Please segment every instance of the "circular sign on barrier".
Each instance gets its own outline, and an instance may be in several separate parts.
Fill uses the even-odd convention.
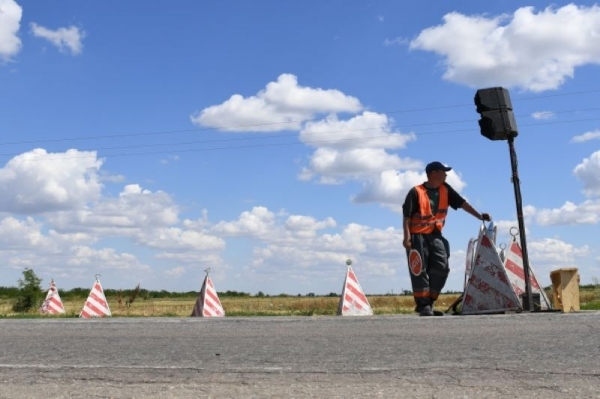
[[[412,249],[409,253],[408,259],[409,267],[410,270],[412,274],[416,276],[420,275],[423,269],[421,256],[420,255],[418,251],[414,249]]]

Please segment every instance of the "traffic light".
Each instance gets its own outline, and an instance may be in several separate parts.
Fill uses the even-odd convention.
[[[491,140],[505,140],[511,137],[516,137],[518,133],[516,122],[512,109],[512,105],[508,90],[501,87],[481,89],[476,92],[475,99],[475,103],[477,107],[477,112],[481,114],[481,118],[479,123],[481,134]]]

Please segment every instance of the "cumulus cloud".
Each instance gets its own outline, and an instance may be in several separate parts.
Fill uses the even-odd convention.
[[[527,247],[533,261],[540,264],[545,264],[547,268],[552,268],[565,267],[574,264],[576,258],[590,255],[590,248],[586,245],[578,247],[558,239],[550,238],[539,239],[527,243]]]
[[[219,251],[225,249],[225,242],[221,238],[198,231],[180,229],[182,228],[173,227],[169,228],[156,228],[140,232],[137,236],[137,242],[150,248],[161,249],[166,249],[171,251],[178,250],[214,251]]]
[[[406,147],[407,143],[416,139],[414,133],[403,134],[399,132],[394,132],[392,125],[393,121],[383,114],[365,111],[360,115],[355,116],[347,120],[339,120],[336,115],[330,115],[325,119],[314,122],[308,122],[300,133],[300,140],[310,146],[324,148],[351,149],[360,148],[383,149],[394,149]]]
[[[577,178],[583,182],[584,186],[584,193],[589,196],[600,196],[600,151],[595,151],[589,158],[585,158],[580,164],[576,166],[573,172]]]
[[[32,35],[42,38],[48,41],[62,52],[69,52],[74,55],[78,55],[82,52],[83,46],[82,41],[85,36],[85,32],[74,25],[67,28],[62,27],[55,30],[48,29],[35,23],[30,24]]]
[[[97,158],[96,151],[87,151],[69,150],[63,153],[49,153],[42,149],[35,149],[12,158],[0,171],[0,211],[32,214],[53,211],[79,208],[88,202],[98,198],[102,188],[98,175],[98,171],[104,161]]]
[[[41,275],[50,275],[54,277],[75,278],[88,277],[100,271],[114,271],[141,272],[146,273],[150,270],[149,266],[139,261],[136,256],[126,253],[118,253],[114,248],[104,248],[96,249],[86,245],[97,241],[98,237],[82,233],[62,234],[48,228],[52,226],[31,217],[20,219],[10,216],[0,220],[0,259],[6,267],[19,270],[25,267],[34,268]]]
[[[600,63],[600,48],[597,44],[598,40],[600,20],[600,6],[594,5],[589,7],[570,4],[557,9],[549,7],[537,12],[530,6],[517,9],[512,16],[506,15],[489,18],[483,15],[469,16],[454,12],[445,15],[443,24],[425,29],[410,43],[410,49],[434,52],[444,57],[444,79],[473,87],[498,86],[517,86],[529,91],[537,92],[559,88],[569,78],[573,77],[575,68],[583,65]]]
[[[20,23],[22,15],[22,8],[13,0],[0,0],[0,61],[5,62],[10,61],[20,50],[22,46],[21,40],[18,36],[18,32],[20,28]]]
[[[572,143],[581,143],[586,142],[591,140],[600,139],[600,130],[597,130],[593,131],[587,132],[581,135],[574,136],[571,140]]]
[[[350,257],[355,263],[361,265],[361,275],[364,279],[363,288],[367,289],[369,281],[379,276],[394,276],[397,272],[398,259],[403,259],[404,253],[399,243],[402,239],[402,232],[395,228],[375,229],[355,223],[349,224],[336,233],[326,233],[321,230],[336,227],[336,221],[329,217],[320,221],[312,217],[303,215],[277,215],[263,207],[256,207],[251,211],[242,213],[236,221],[218,223],[212,231],[224,231],[254,240],[255,244],[252,254],[252,260],[243,273],[243,277],[248,280],[256,279],[264,282],[272,279],[285,284],[290,284],[310,290],[316,278],[327,284],[332,282],[337,290],[340,277],[335,266],[345,267],[345,260]]]
[[[337,90],[305,87],[298,85],[297,77],[291,74],[283,74],[278,77],[277,81],[268,83],[265,89],[260,91],[257,95],[246,98],[238,94],[233,95],[226,101],[221,104],[208,107],[190,117],[195,125],[211,127],[229,131],[241,131],[272,132],[286,130],[296,130],[300,128],[302,123],[313,118],[316,114],[346,112],[355,113],[361,110],[362,106],[357,98],[345,94]]]
[[[148,228],[159,228],[178,223],[178,209],[169,195],[161,191],[153,192],[143,189],[138,184],[126,185],[117,198],[104,197],[87,206],[67,211],[57,212],[47,215],[48,220],[55,226],[63,231],[83,230],[112,235],[130,235]]]
[[[229,222],[219,222],[212,228],[215,232],[230,236],[248,236],[261,237],[267,235],[273,231],[273,226],[275,222],[275,214],[264,207],[255,207],[250,211],[246,211],[242,213],[237,221]]]
[[[593,201],[589,200],[578,205],[568,201],[564,205],[559,208],[551,209],[541,209],[536,212],[536,222],[542,226],[561,225],[597,224],[600,220],[600,201]]]
[[[31,216],[23,220],[10,216],[0,220],[0,245],[1,251],[19,251],[35,247],[39,250],[47,253],[52,251],[55,247],[51,240],[41,233],[42,224],[36,221]]]
[[[402,205],[409,190],[414,186],[422,183],[427,180],[426,174],[422,170],[422,164],[416,160],[410,166],[412,170],[403,171],[389,170],[384,171],[365,182],[360,193],[353,197],[353,201],[357,203],[365,203],[374,202],[383,204],[398,213],[402,213]],[[453,169],[447,176],[447,183],[451,185],[456,191],[461,192],[467,185]]]
[[[320,176],[320,183],[331,184],[339,183],[346,179],[364,179],[386,170],[405,168],[420,167],[420,162],[409,159],[402,159],[398,155],[389,153],[386,149],[395,149],[404,148],[408,142],[416,139],[414,133],[404,134],[393,130],[392,121],[385,115],[372,112],[364,112],[347,120],[339,120],[334,114],[321,121],[307,123],[300,133],[300,140],[306,144],[317,148],[310,158],[308,166],[303,169],[299,176],[300,180],[309,180]]]

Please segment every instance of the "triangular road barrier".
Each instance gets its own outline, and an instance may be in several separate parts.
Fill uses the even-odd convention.
[[[516,240],[516,236],[512,236],[514,237],[505,254],[504,264],[508,277],[517,296],[520,298],[526,292],[525,283],[524,263],[523,259],[522,250]],[[551,309],[550,302],[543,289],[539,283],[530,264],[529,269],[529,274],[530,286],[532,294],[539,294],[540,298],[540,309],[543,310]]]
[[[466,290],[467,285],[472,269],[475,257],[475,253],[476,245],[477,240],[472,238],[471,238],[468,243],[466,258],[465,271],[465,277],[463,287],[463,291]]]
[[[97,274],[96,280],[85,303],[80,315],[81,318],[91,318],[100,317],[111,316],[111,314],[108,303],[104,294],[103,289],[101,285]]]
[[[347,260],[348,267],[338,308],[337,315],[342,316],[368,316],[373,315],[373,311],[365,295],[351,266],[351,261]]]
[[[225,312],[213,283],[209,276],[210,269],[207,269],[205,278],[194,308],[191,317],[225,317]]]
[[[473,265],[464,295],[461,312],[463,315],[475,314],[498,313],[509,311],[517,311],[522,309],[519,299],[515,293],[509,280],[506,271],[498,253],[490,237],[487,229],[481,229],[477,243],[477,248]]]
[[[53,278],[50,283],[50,287],[46,297],[40,309],[40,313],[45,314],[64,314],[65,312],[64,306],[61,299],[55,284]]]

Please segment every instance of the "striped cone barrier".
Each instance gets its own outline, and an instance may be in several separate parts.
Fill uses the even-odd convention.
[[[209,276],[210,269],[207,269],[205,278],[194,308],[191,317],[225,317],[225,312],[213,283]]]
[[[352,262],[349,258],[346,262],[348,267],[337,312],[337,316],[368,316],[373,315],[372,309],[351,266]]]
[[[61,299],[55,284],[53,278],[50,283],[50,287],[46,297],[40,309],[40,313],[45,314],[53,314],[51,315],[60,314],[64,314],[65,312],[64,306]]]
[[[513,239],[505,254],[504,264],[508,277],[517,296],[520,297],[526,292],[525,281],[524,264],[522,252],[520,245],[516,242],[516,235],[513,235]],[[530,264],[529,271],[531,293],[540,295],[540,310],[546,310],[550,309],[550,302],[543,289],[537,279],[533,270]]]
[[[514,311],[521,310],[520,300],[515,293],[509,280],[506,271],[498,253],[486,229],[481,229],[477,243],[477,248],[473,265],[464,295],[461,313],[465,315],[472,314],[500,313],[507,311]]]
[[[104,294],[103,290],[97,275],[96,280],[80,314],[80,318],[94,318],[99,317],[112,316],[109,308],[108,303]]]
[[[472,238],[471,238],[468,243],[466,256],[465,267],[465,276],[463,284],[463,291],[466,289],[467,283],[470,277],[474,260],[474,255],[476,240]]]

